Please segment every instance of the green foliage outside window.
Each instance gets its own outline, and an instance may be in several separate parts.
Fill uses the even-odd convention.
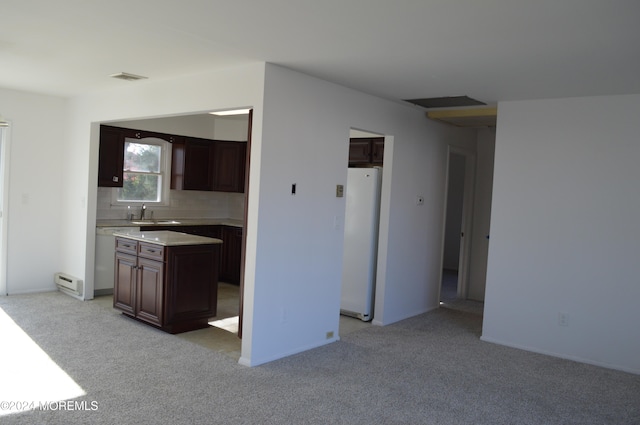
[[[125,142],[124,172],[123,181],[123,186],[119,191],[118,196],[118,200],[123,201],[160,201],[161,187],[161,157],[162,151],[161,146],[152,144]]]
[[[124,173],[123,187],[120,191],[120,200],[145,201],[159,201],[159,175],[154,175],[144,174]]]

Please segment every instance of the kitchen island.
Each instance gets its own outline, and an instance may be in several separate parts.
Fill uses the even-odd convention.
[[[96,223],[97,230],[96,249],[96,280],[95,285],[96,295],[113,292],[113,249],[115,242],[113,238],[113,231],[127,229],[145,231],[159,231],[164,230],[185,233],[219,239],[225,241],[220,249],[219,281],[236,285],[240,284],[243,232],[243,220],[228,218],[166,218],[135,220],[113,219],[99,219]],[[106,236],[111,236],[108,240]]]
[[[219,251],[223,240],[171,231],[125,231],[115,232],[115,275],[113,305],[125,315],[165,331],[173,334],[207,327],[210,318],[216,316],[219,257]]]

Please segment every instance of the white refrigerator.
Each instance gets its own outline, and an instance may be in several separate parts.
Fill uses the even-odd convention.
[[[358,318],[364,321],[369,321],[373,319],[373,310],[375,294],[375,284],[377,264],[377,250],[382,169],[378,168],[349,168],[346,191],[346,203],[344,245],[341,300],[341,314]]]

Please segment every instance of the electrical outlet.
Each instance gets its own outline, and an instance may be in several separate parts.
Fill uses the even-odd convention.
[[[328,331],[330,332],[326,332],[326,337],[327,341],[328,339],[332,339],[334,336],[334,332],[332,331]]]
[[[561,326],[565,327],[569,326],[569,315],[568,313],[560,312],[558,314],[558,325]]]

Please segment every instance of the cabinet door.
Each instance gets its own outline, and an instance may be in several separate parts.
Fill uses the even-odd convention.
[[[136,317],[141,320],[158,325],[162,326],[163,314],[164,286],[163,282],[164,274],[164,263],[159,261],[150,260],[146,258],[138,257],[137,283],[136,294]]]
[[[176,190],[180,190],[184,189],[185,158],[185,152],[186,148],[185,143],[185,139],[181,137],[175,137],[172,141],[171,173],[171,189]]]
[[[188,138],[185,144],[184,177],[184,182],[183,189],[188,190],[196,190],[209,191],[213,190],[213,175],[212,171],[213,149],[213,145],[210,141]]]
[[[220,272],[220,280],[232,284],[238,285],[240,281],[241,260],[242,248],[242,228],[230,226],[224,226],[222,232],[222,238],[223,242],[221,263]]]
[[[383,165],[384,149],[384,138],[382,137],[380,138],[376,138],[372,139],[372,146],[371,150],[372,154],[372,163],[378,165]]]
[[[369,138],[351,138],[349,146],[349,164],[367,164],[371,162],[371,144]]]
[[[124,141],[125,136],[120,130],[114,127],[104,126],[100,126],[98,186],[105,187],[123,187],[123,182]]]
[[[215,238],[220,238],[220,233],[219,228],[222,226],[216,225],[197,225],[193,226],[176,226],[176,228],[170,230],[201,236]]]
[[[203,319],[205,324],[208,319],[216,316],[217,304],[217,287],[219,252],[219,245],[168,246],[166,255],[167,269],[166,308],[165,325],[178,327],[178,324]]]
[[[246,147],[246,143],[241,142],[221,141],[216,141],[214,150],[213,187],[213,191],[236,192],[244,193],[244,182]]]
[[[130,315],[135,315],[136,293],[135,289],[136,283],[137,259],[135,255],[128,254],[116,251],[115,256],[115,277],[113,302],[114,308],[118,309]]]

